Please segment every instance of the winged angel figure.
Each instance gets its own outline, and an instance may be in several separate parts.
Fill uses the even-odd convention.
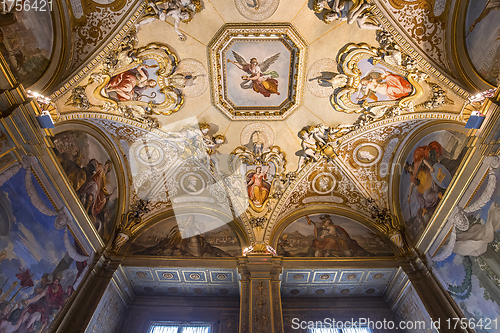
[[[281,95],[278,91],[278,82],[276,79],[280,75],[275,71],[267,71],[272,64],[276,62],[281,53],[277,53],[267,58],[260,64],[258,62],[256,58],[251,58],[249,64],[245,58],[235,51],[232,51],[235,61],[228,59],[227,62],[232,63],[238,68],[249,74],[241,77],[243,81],[240,85],[242,89],[248,89],[253,88],[254,91],[260,93],[266,97],[270,97],[272,94]]]

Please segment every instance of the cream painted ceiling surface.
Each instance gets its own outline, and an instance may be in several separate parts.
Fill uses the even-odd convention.
[[[364,200],[372,198],[381,209],[396,210],[392,189],[397,178],[380,171],[380,163],[392,163],[409,148],[405,146],[409,139],[414,140],[420,130],[439,123],[464,123],[460,113],[464,105],[466,93],[430,66],[424,67],[418,56],[408,55],[400,45],[405,43],[395,32],[385,43],[381,33],[339,20],[326,24],[312,9],[312,1],[285,0],[263,1],[263,6],[279,2],[275,13],[263,21],[252,21],[242,16],[235,5],[241,1],[217,0],[203,0],[203,10],[194,14],[190,23],[180,23],[179,29],[187,36],[183,42],[174,30],[174,21],[171,17],[164,21],[159,19],[134,27],[141,19],[130,22],[131,29],[136,29],[136,44],[122,43],[122,49],[116,51],[118,63],[146,55],[148,45],[163,45],[177,58],[180,68],[185,64],[200,64],[196,85],[207,87],[193,95],[188,88],[175,90],[184,102],[176,104],[178,110],[169,114],[146,114],[144,106],[139,116],[127,116],[120,107],[131,104],[124,103],[106,104],[99,95],[104,79],[117,74],[98,61],[89,62],[87,73],[75,80],[71,80],[52,95],[58,110],[56,123],[77,121],[96,126],[111,140],[110,148],[117,151],[127,178],[128,203],[133,204],[139,197],[133,185],[133,144],[147,137],[152,140],[168,140],[168,131],[177,130],[186,124],[207,123],[210,128],[208,135],[212,137],[218,134],[225,136],[225,142],[215,148],[220,154],[219,160],[230,159],[238,148],[249,144],[248,126],[256,126],[273,139],[268,146],[278,146],[282,170],[276,173],[283,187],[278,195],[276,185],[265,210],[248,208],[241,216],[240,223],[242,244],[247,245],[253,241],[277,242],[275,230],[284,221],[289,221],[297,211],[306,208],[313,212],[325,211],[333,207],[368,226],[374,223],[371,210]],[[214,89],[221,89],[211,84],[215,65],[209,61],[209,45],[216,34],[225,24],[252,23],[261,26],[273,23],[290,23],[306,43],[306,52],[301,52],[303,76],[299,77],[302,98],[296,109],[281,120],[252,119],[232,120],[214,105],[213,97]],[[412,85],[412,90],[405,95],[377,103],[376,99],[347,108],[340,99],[359,96],[362,76],[369,70],[352,70],[363,58],[367,67],[379,65]],[[324,124],[331,129],[328,140],[332,149],[314,147],[315,157],[304,156],[305,144],[299,134],[304,127]],[[345,75],[348,83],[334,88],[322,98],[310,88],[309,79],[314,78],[322,69]],[[162,214],[172,210],[171,203],[165,200],[143,216],[143,230],[158,222]],[[340,186],[326,194],[309,185],[322,171],[336,176],[333,181]],[[373,144],[379,155],[367,169],[352,153],[368,142]],[[387,24],[377,7],[373,6],[364,14],[379,22],[381,30]],[[377,233],[389,237],[389,228],[373,226]],[[82,107],[77,92],[88,98],[89,105]],[[153,129],[141,116],[155,120],[159,126]],[[254,223],[259,218],[263,218],[261,226]],[[174,67],[168,79],[177,73]],[[411,98],[402,104],[404,96]],[[286,178],[290,172],[294,172],[293,177]],[[129,50],[138,51],[131,56]],[[241,27],[252,29],[248,24]]]
[[[308,44],[306,72],[310,69],[312,64],[322,59],[331,59],[334,63],[339,51],[348,43],[366,43],[377,48],[376,34],[375,30],[360,29],[355,23],[350,25],[343,21],[335,21],[327,25],[317,17],[307,1],[281,1],[275,13],[266,20],[257,22],[246,19],[240,14],[232,1],[203,1],[203,10],[195,15],[188,24],[180,23],[180,29],[188,36],[185,41],[180,41],[173,28],[174,19],[168,18],[166,22],[159,20],[139,26],[137,34],[139,48],[152,43],[162,43],[168,45],[181,61],[188,58],[199,60],[209,74],[209,65],[207,57],[207,46],[216,33],[225,23],[243,23],[291,22]],[[300,107],[283,121],[269,123],[277,135],[274,144],[280,146],[288,155],[287,170],[296,170],[298,159],[293,157],[300,148],[300,138],[296,135],[304,126],[322,123],[332,126],[343,124],[353,124],[360,115],[334,111],[329,98],[319,98],[311,94],[308,89],[304,89],[304,99]],[[210,87],[201,96],[193,98],[187,97],[180,110],[168,116],[157,116],[162,126],[191,117],[196,117],[199,122],[206,122],[218,125],[218,132],[226,135],[227,143],[218,148],[221,153],[228,154],[240,143],[239,137],[242,130],[251,121],[231,121],[212,105]],[[457,102],[452,105],[446,105],[445,111],[458,112],[462,105],[460,97],[449,94],[450,98]],[[64,105],[67,97],[58,98],[58,107],[63,113],[72,109]]]

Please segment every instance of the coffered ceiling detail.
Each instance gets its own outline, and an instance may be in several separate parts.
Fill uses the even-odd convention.
[[[320,269],[314,270],[284,269],[281,289],[283,297],[330,297],[334,296],[341,297],[378,296],[383,296],[389,284],[395,275],[396,269]]]
[[[199,268],[157,268],[153,269],[146,267],[126,267],[125,272],[131,283],[135,293],[139,295],[179,295],[202,296],[239,296],[239,278],[236,270],[232,269],[217,269],[211,268],[207,269]]]

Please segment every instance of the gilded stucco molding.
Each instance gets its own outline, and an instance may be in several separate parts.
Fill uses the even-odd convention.
[[[466,100],[470,94],[454,79],[441,73],[442,70],[437,68],[431,64],[435,61],[430,60],[426,55],[417,51],[403,36],[400,30],[396,29],[387,18],[387,12],[383,5],[376,1],[376,6],[371,12],[376,15],[384,28],[386,30],[393,35],[396,43],[409,55],[416,61],[418,62],[421,67],[438,81],[442,83],[460,97],[461,99]]]
[[[232,120],[283,120],[299,107],[303,98],[303,90],[308,48],[307,43],[291,23],[274,23],[260,24],[240,23],[236,24],[226,24],[220,28],[208,45],[210,80],[212,91],[212,102],[225,116]],[[241,55],[233,48],[256,45],[254,52],[258,52],[263,42],[269,45],[274,51],[264,59],[251,58],[251,53]],[[260,106],[255,100],[250,104],[244,99],[238,97],[247,91],[251,91],[252,87],[254,91],[268,97],[272,94],[284,96],[283,100],[276,102],[262,101]],[[258,66],[270,76],[265,82],[266,84],[259,88],[251,71],[252,64]],[[288,74],[279,88],[276,78],[285,74],[276,72],[272,66],[283,64],[287,67]],[[242,71],[241,81],[232,81],[228,73],[235,68]],[[266,85],[270,85],[269,89],[261,87]]]
[[[72,87],[77,85],[99,65],[103,61],[107,54],[116,48],[124,37],[126,36],[131,29],[135,28],[135,23],[142,14],[146,5],[143,2],[139,7],[125,25],[118,31],[113,39],[106,46],[99,50],[99,52],[89,63],[85,63],[85,66],[79,70],[77,74],[73,75],[66,83],[51,94],[50,98],[54,101],[56,101],[69,91]]]
[[[80,7],[76,6],[76,2],[71,2],[72,22],[72,58],[67,67],[67,71],[70,73],[80,67],[82,62],[85,62],[92,57],[94,50],[100,48],[107,36],[113,35],[122,22],[122,17],[127,17],[129,13],[133,11],[138,4],[131,0],[116,0],[109,3],[105,4],[90,0],[79,0],[84,3]],[[145,6],[139,3],[139,7]]]

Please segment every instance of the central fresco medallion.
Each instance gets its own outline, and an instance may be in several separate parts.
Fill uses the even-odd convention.
[[[277,120],[284,119],[300,105],[307,49],[306,43],[291,24],[281,24],[252,25],[242,24],[227,24],[223,26],[209,44],[209,53],[211,76],[213,90],[212,95],[214,104],[232,120]]]

